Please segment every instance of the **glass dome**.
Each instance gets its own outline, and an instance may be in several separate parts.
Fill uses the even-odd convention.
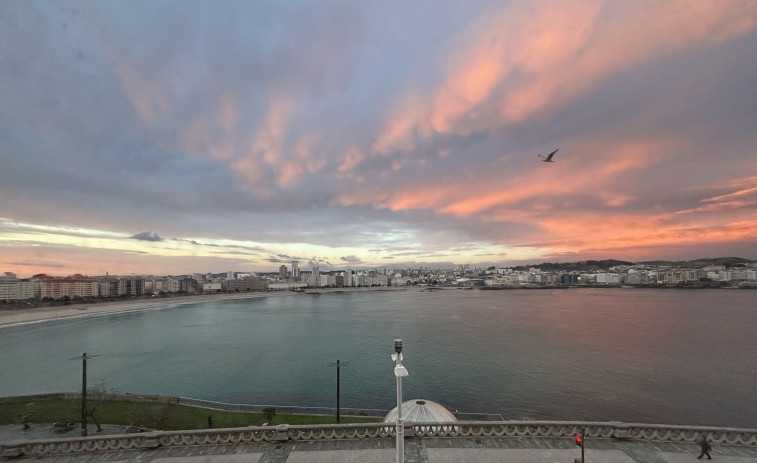
[[[458,421],[452,413],[443,406],[433,401],[422,399],[413,399],[402,403],[402,413],[404,422],[423,423],[435,422],[442,423],[456,422]],[[385,417],[384,422],[396,422],[398,413],[396,406]]]

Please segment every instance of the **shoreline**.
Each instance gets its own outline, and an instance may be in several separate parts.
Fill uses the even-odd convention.
[[[344,292],[371,291],[382,290],[386,291],[407,290],[409,287],[401,286],[399,287],[352,288],[315,288],[307,292],[281,291],[266,291],[256,292],[188,295],[152,298],[143,298],[115,301],[73,304],[62,306],[49,306],[29,308],[0,310],[0,329],[8,327],[32,324],[55,320],[148,310],[188,304],[193,304],[212,301],[220,301],[250,299],[264,297],[301,296],[325,293]]]
[[[84,303],[50,306],[15,308],[0,308],[0,329],[8,327],[39,323],[54,320],[158,309],[166,307],[215,301],[238,300],[265,297],[308,296],[329,293],[345,292],[414,290],[418,291],[473,290],[505,291],[514,290],[568,290],[577,288],[592,289],[753,289],[757,287],[748,287],[666,286],[636,286],[626,287],[622,285],[588,285],[579,287],[571,286],[545,286],[495,287],[449,287],[415,286],[357,287],[329,288],[313,288],[303,291],[279,290],[254,292],[184,295],[174,295],[167,297],[139,298],[120,300],[115,298]]]

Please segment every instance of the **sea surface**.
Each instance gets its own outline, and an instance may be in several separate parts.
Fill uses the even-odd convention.
[[[683,290],[669,289],[427,290],[413,288],[405,290],[344,292],[197,303],[125,313],[44,322],[0,329],[0,396],[81,390],[81,360],[70,360],[84,353],[100,356],[88,361],[88,382],[123,393],[173,395],[232,403],[312,407],[336,407],[336,359],[349,365],[340,369],[341,407],[391,410],[397,403],[391,356],[394,338],[402,338],[408,377],[403,380],[403,399],[431,399],[458,413],[491,413],[509,419],[586,420],[743,427],[757,427],[757,292],[746,290]]]

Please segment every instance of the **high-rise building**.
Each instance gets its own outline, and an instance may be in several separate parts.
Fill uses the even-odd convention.
[[[300,280],[300,271],[298,265],[298,261],[293,259],[291,263],[292,267],[292,279],[296,281]]]
[[[288,275],[288,273],[286,265],[281,265],[279,269],[279,278],[282,279],[287,279]]]

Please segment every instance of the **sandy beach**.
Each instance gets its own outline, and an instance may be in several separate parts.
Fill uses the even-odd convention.
[[[197,303],[216,300],[243,299],[261,297],[272,297],[296,294],[288,291],[276,291],[274,292],[256,292],[237,294],[215,294],[209,295],[175,296],[164,298],[139,298],[106,302],[99,302],[66,305],[6,310],[0,310],[0,327],[11,325],[32,323],[46,320],[112,313],[136,310],[143,310],[172,305]]]
[[[0,310],[0,328],[13,325],[33,323],[49,320],[139,310],[144,310],[167,306],[198,303],[210,301],[246,299],[264,297],[309,297],[313,293],[323,293],[345,291],[407,290],[409,287],[381,287],[377,288],[313,288],[304,293],[289,291],[273,291],[241,293],[174,296],[163,298],[139,298],[106,302],[101,302],[30,308]]]

